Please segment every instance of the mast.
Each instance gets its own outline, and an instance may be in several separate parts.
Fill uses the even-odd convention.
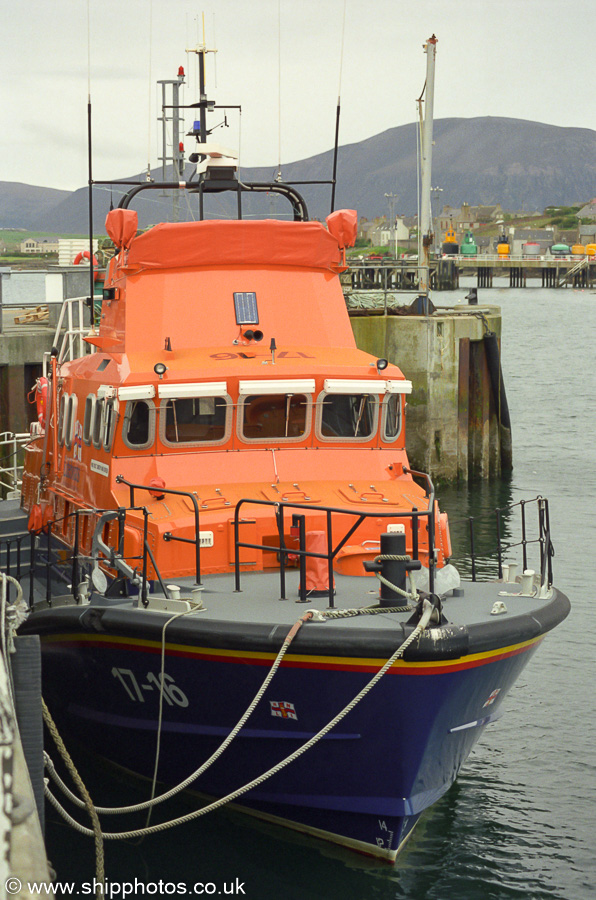
[[[433,135],[434,93],[435,65],[437,37],[433,34],[423,46],[427,57],[427,67],[425,91],[425,98],[426,104],[421,145],[421,199],[420,220],[419,224],[422,248],[422,257],[419,261],[420,273],[420,290],[422,294],[428,295],[429,289],[429,257],[433,239],[430,201]]]
[[[179,96],[180,86],[184,83],[185,75],[183,67],[179,67],[178,76],[174,79],[160,80],[156,83],[161,84],[162,96],[162,116],[157,118],[162,124],[162,154],[159,158],[162,162],[162,182],[168,181],[167,174],[167,164],[171,161],[173,169],[172,181],[181,181],[184,173],[184,149],[180,139],[180,128],[183,123],[183,118],[180,113],[180,107]],[[180,216],[178,192],[173,193],[173,221],[179,221]],[[172,156],[167,155],[167,127],[169,122],[172,127]],[[167,101],[167,86],[171,87],[172,95],[172,104],[168,107]],[[172,115],[168,116],[166,109],[172,108]]]

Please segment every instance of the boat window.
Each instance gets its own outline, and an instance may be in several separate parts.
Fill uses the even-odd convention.
[[[93,445],[98,449],[100,449],[102,445],[102,428],[103,424],[105,397],[99,397],[96,401],[92,424],[92,437]]]
[[[322,439],[349,440],[369,440],[376,431],[377,422],[378,398],[371,394],[334,394],[330,393],[322,395],[319,432]]]
[[[94,394],[91,394],[86,397],[83,432],[83,440],[87,445],[91,445],[92,435],[92,428],[96,402],[97,398]]]
[[[110,398],[105,401],[104,408],[103,443],[103,447],[106,451],[110,449],[112,444],[116,424],[118,416],[118,400],[114,398]]]
[[[153,444],[155,431],[155,407],[152,401],[140,400],[129,400],[126,405],[124,418],[123,433],[124,443],[129,447],[134,449],[147,448]]]
[[[64,442],[64,431],[66,419],[67,402],[68,396],[65,392],[60,397],[58,409],[59,409],[57,434],[59,443],[61,446]]]
[[[249,441],[282,440],[296,440],[304,438],[310,424],[310,398],[303,394],[284,393],[284,394],[250,395],[245,397],[242,404],[240,431],[242,438]]]
[[[188,445],[220,443],[227,439],[229,432],[230,406],[225,396],[198,396],[195,397],[174,398],[163,400],[161,404],[161,435],[163,443],[169,445]]]
[[[78,403],[78,397],[74,394],[68,397],[65,410],[63,436],[65,445],[69,450],[72,446]]]
[[[386,395],[383,404],[383,440],[388,441],[392,441],[397,438],[401,430],[401,394],[393,393]]]

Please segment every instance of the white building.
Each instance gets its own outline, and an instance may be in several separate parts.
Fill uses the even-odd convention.
[[[65,239],[61,238],[58,242],[58,266],[72,266],[79,253],[89,253],[89,242],[88,238],[83,238]],[[93,239],[93,252],[97,254],[98,244],[97,239]],[[88,256],[84,259],[88,260]]]

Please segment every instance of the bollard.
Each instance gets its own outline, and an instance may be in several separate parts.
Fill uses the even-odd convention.
[[[369,572],[379,572],[388,581],[401,591],[406,591],[406,578],[409,571],[421,569],[421,564],[419,560],[403,559],[381,559],[370,562],[364,562],[364,569]],[[387,556],[406,556],[406,541],[405,532],[384,533],[380,535],[380,557]],[[404,604],[404,596],[385,584],[381,582],[380,597],[380,607],[392,607]]]

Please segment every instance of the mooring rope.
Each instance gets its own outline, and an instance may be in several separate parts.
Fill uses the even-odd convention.
[[[105,878],[105,865],[104,858],[103,837],[97,811],[87,789],[74,764],[53,720],[45,702],[42,697],[42,709],[44,721],[49,730],[64,761],[73,779],[79,790],[85,806],[90,816],[93,825],[93,829],[85,829],[85,833],[94,837],[96,856],[96,896],[99,898],[103,897],[103,886]],[[48,796],[46,784],[44,792]]]

